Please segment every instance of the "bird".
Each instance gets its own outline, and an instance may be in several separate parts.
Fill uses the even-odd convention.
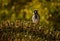
[[[37,10],[35,10],[33,11],[32,22],[37,25],[38,23],[39,25],[40,17]]]

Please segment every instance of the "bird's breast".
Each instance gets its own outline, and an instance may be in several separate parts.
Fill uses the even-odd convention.
[[[34,14],[32,18],[33,23],[38,23],[39,21],[39,17],[38,15],[36,19]]]

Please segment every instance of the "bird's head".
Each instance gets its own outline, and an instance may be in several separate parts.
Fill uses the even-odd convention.
[[[35,15],[39,13],[38,12],[37,10],[34,10],[34,13]]]

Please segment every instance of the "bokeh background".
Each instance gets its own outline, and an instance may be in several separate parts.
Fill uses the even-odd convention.
[[[0,41],[60,41],[60,0],[0,0]],[[33,27],[33,24],[31,20],[33,13],[34,9],[37,9],[40,16],[40,22],[39,26],[35,27],[34,25]],[[35,29],[36,28],[38,29]]]

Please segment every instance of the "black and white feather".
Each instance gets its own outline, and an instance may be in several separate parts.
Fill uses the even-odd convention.
[[[32,18],[32,22],[37,24],[38,22],[39,24],[40,18],[40,17],[37,10],[34,10]]]

